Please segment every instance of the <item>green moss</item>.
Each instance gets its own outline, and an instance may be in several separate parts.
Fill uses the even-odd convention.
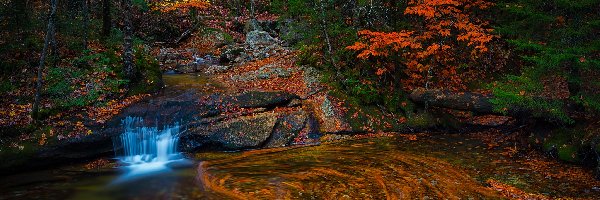
[[[563,145],[558,148],[558,158],[563,161],[571,162],[576,163],[581,161],[581,159],[579,155],[578,154],[578,147],[573,145]]]
[[[419,113],[413,115],[407,119],[406,125],[409,127],[418,128],[426,128],[434,126],[438,124],[437,120],[430,114],[428,113]]]

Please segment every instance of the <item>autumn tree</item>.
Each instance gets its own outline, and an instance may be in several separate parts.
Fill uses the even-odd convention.
[[[193,31],[197,29],[200,24],[198,17],[198,10],[207,8],[210,6],[210,2],[207,0],[158,0],[160,1],[155,1],[151,3],[153,9],[164,13],[171,12],[179,11],[184,12],[188,12],[190,15],[191,21],[193,21],[193,26],[185,31],[183,33],[180,37],[176,39],[175,43],[178,43],[189,36],[190,36]]]
[[[396,32],[380,32],[364,30],[358,32],[362,40],[346,48],[359,52],[358,59],[368,59],[374,57],[387,57],[393,54],[399,54],[403,58],[404,72],[407,76],[402,82],[403,86],[408,90],[418,87],[444,87],[456,90],[465,88],[465,82],[480,75],[485,70],[480,70],[475,66],[479,58],[488,51],[488,45],[495,36],[491,34],[492,29],[487,28],[488,23],[474,15],[474,11],[487,9],[494,4],[483,0],[410,0],[404,14],[418,19],[411,30],[404,30]],[[393,65],[375,66],[377,75],[381,75],[395,71]]]
[[[158,0],[160,1],[155,1],[152,3],[153,7],[154,10],[158,10],[162,12],[169,12],[177,10],[189,11],[191,9],[202,9],[206,8],[210,6],[210,4],[208,0]]]

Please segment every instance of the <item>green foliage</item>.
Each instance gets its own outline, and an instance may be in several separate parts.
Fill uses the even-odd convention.
[[[92,54],[88,53],[72,59],[72,66],[68,66],[52,67],[48,69],[48,73],[46,77],[47,86],[46,90],[46,94],[51,97],[56,104],[56,109],[58,110],[104,103],[99,97],[114,96],[118,95],[120,89],[121,89],[129,82],[123,79],[120,73],[121,69],[120,58],[112,51],[97,53]],[[99,75],[107,76],[104,78],[98,78]]]
[[[129,94],[132,95],[146,93],[156,91],[162,87],[162,72],[159,64],[157,60],[150,54],[149,50],[142,45],[136,45],[134,51],[135,59],[135,64],[138,80],[131,80],[131,84]]]
[[[598,80],[591,78],[600,71],[600,58],[598,52],[600,48],[600,37],[598,37],[598,23],[600,16],[597,9],[600,4],[600,0],[580,0],[576,1],[558,0],[545,1],[541,2],[530,0],[507,0],[497,4],[499,13],[496,19],[497,26],[496,31],[506,39],[520,57],[524,67],[522,71],[510,75],[503,81],[490,86],[493,90],[496,98],[494,102],[498,110],[512,106],[540,109],[540,113],[533,113],[539,116],[547,114],[564,122],[570,123],[574,122],[563,110],[563,101],[536,98],[526,95],[518,95],[522,90],[529,94],[535,94],[543,89],[542,81],[544,77],[553,76],[564,77],[568,83],[571,98],[591,111],[599,111],[600,99],[596,93],[599,89]]]
[[[491,88],[495,96],[496,97],[490,101],[494,104],[495,111],[506,114],[510,110],[529,110],[533,111],[531,114],[536,117],[545,118],[552,120],[556,120],[567,123],[573,123],[574,121],[569,117],[564,109],[564,102],[557,100],[549,100],[530,95],[544,89],[540,82],[531,79],[524,76],[508,76],[505,81],[492,83],[487,87]]]
[[[7,80],[1,80],[0,83],[0,94],[6,93],[15,90],[17,88],[14,84]]]

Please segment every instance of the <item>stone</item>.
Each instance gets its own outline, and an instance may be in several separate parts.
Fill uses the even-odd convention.
[[[295,138],[304,135],[309,135],[311,131],[309,124],[309,116],[306,112],[302,111],[297,111],[284,116],[280,118],[277,122],[269,139],[264,146],[264,147],[268,148],[281,147],[287,146],[293,143]]]
[[[259,148],[269,138],[278,119],[278,114],[274,113],[261,113],[251,116],[246,116],[222,121],[206,126],[200,126],[188,129],[188,132],[180,139],[182,142],[180,146],[184,151],[194,151],[210,149],[237,150]]]
[[[181,64],[176,65],[175,70],[176,71],[180,73],[193,73],[197,72],[199,67],[198,66],[196,63],[192,62],[191,63]]]
[[[271,37],[269,33],[264,31],[251,31],[246,35],[246,39],[245,44],[249,45],[252,48],[256,48],[258,44],[259,45],[269,45],[277,43],[277,41],[272,37]]]
[[[341,106],[334,106],[339,104],[341,102],[335,98],[334,98],[329,95],[324,95],[315,97],[315,102],[317,106],[314,111],[316,115],[316,117],[320,124],[320,132],[325,133],[331,134],[335,134],[353,132],[352,128],[349,123],[345,116],[344,112],[345,112]]]
[[[233,61],[237,58],[240,57],[241,54],[244,53],[244,48],[238,46],[232,45],[228,45],[230,46],[225,47],[219,58],[220,62],[223,63],[228,63]]]

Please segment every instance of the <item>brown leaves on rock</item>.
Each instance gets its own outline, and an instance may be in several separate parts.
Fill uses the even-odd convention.
[[[139,95],[130,96],[124,99],[116,100],[110,100],[105,107],[91,107],[87,112],[88,117],[93,120],[94,120],[98,123],[103,124],[109,119],[116,115],[124,108],[145,98],[151,96],[148,94],[141,94]]]
[[[256,90],[269,91],[283,91],[301,96],[304,96],[309,93],[308,89],[303,79],[303,71],[299,70],[295,63],[295,59],[296,53],[291,53],[267,58],[262,60],[252,61],[241,65],[233,67],[233,69],[225,73],[218,75],[214,78],[233,90],[238,91]],[[233,77],[254,76],[261,73],[270,74],[268,77],[257,78],[245,81]],[[289,71],[289,75],[281,76],[271,72],[274,70],[284,70]]]

